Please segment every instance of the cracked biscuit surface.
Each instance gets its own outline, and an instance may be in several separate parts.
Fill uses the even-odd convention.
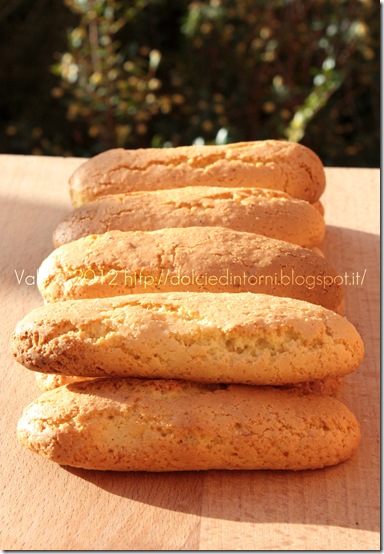
[[[308,381],[289,386],[288,384],[284,387],[295,387],[304,392],[308,392],[317,393],[325,395],[337,395],[343,380],[341,377],[330,377],[320,380]],[[37,385],[42,392],[52,390],[60,386],[81,381],[93,379],[92,377],[85,377],[50,374],[35,372]]]
[[[201,382],[244,383],[258,385],[286,385],[343,376],[355,370],[361,362],[364,352],[363,342],[355,327],[343,317],[331,311],[307,302],[250,293],[154,293],[102,299],[93,299],[51,303],[35,309],[19,322],[14,333],[12,350],[17,361],[31,370],[72,376],[103,377],[109,376],[181,379]]]
[[[186,188],[129,193],[104,197],[78,208],[69,214],[57,227],[53,235],[53,242],[56,247],[90,234],[101,234],[111,230],[130,231],[139,230],[150,231],[164,228],[202,226],[219,226],[239,231],[251,232],[308,247],[315,246],[323,240],[325,229],[324,219],[317,209],[305,201],[289,197],[285,192],[254,188],[201,187],[195,186]]]
[[[47,302],[73,299],[114,296],[134,293],[157,292],[247,292],[262,293],[299,299],[322,305],[330,309],[337,309],[343,298],[343,286],[337,279],[336,271],[324,258],[312,251],[290,243],[248,233],[217,227],[189,227],[183,228],[162,229],[155,231],[110,231],[101,235],[89,235],[55,249],[43,262],[39,268],[37,283],[42,295]]]
[[[335,398],[311,394],[240,385],[207,385],[171,380],[149,380],[109,379],[70,384],[45,393],[35,402],[26,408],[18,424],[18,438],[23,445],[46,458],[59,464],[89,469],[125,471],[170,471],[224,469],[238,470],[271,469],[292,470],[315,469],[340,463],[352,455],[360,442],[360,430],[357,420],[347,407]]]
[[[66,384],[75,383],[80,381],[92,379],[92,378],[65,375],[49,374],[42,373],[36,372],[35,376],[37,385],[41,391],[46,391],[55,389]]]
[[[115,149],[104,152],[92,158],[80,166],[69,179],[72,205],[76,207],[102,196],[141,190],[155,190],[194,186],[257,187],[283,191],[294,197],[313,203],[319,199],[325,188],[325,173],[320,159],[312,150],[299,144],[286,141],[268,140],[264,141],[236,143],[223,146],[192,146],[169,148],[150,148],[133,150]]]

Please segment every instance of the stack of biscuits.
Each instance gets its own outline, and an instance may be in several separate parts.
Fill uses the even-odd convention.
[[[38,286],[45,303],[27,315],[15,328],[12,347],[16,361],[36,373],[42,395],[25,409],[18,426],[18,439],[33,451],[59,464],[98,470],[135,471],[168,471],[222,469],[316,469],[346,461],[360,443],[359,425],[351,411],[335,397],[343,377],[357,369],[363,358],[363,342],[354,326],[343,316],[343,288],[336,272],[319,250],[326,228],[320,199],[325,187],[324,168],[315,153],[300,145],[283,141],[262,141],[221,146],[183,147],[168,149],[110,150],[87,161],[70,177],[70,190],[74,210],[53,231],[54,248],[38,270]]]

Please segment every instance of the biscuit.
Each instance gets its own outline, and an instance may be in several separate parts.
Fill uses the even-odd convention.
[[[48,374],[37,372],[35,374],[37,384],[40,390],[45,391],[52,390],[58,387],[63,385],[77,382],[91,379],[92,378],[83,377],[62,375],[52,374]]]
[[[283,192],[254,188],[195,187],[183,188],[112,195],[93,201],[74,210],[58,225],[53,235],[53,242],[56,247],[91,234],[101,234],[111,230],[130,231],[140,230],[151,231],[163,228],[202,226],[219,226],[239,231],[246,231],[312,248],[323,240],[325,231],[325,222],[319,211],[305,201],[292,198]]]
[[[325,259],[312,251],[290,243],[267,238],[251,233],[240,232],[220,227],[165,228],[155,231],[110,231],[101,235],[90,235],[55,249],[42,264],[38,272],[37,285],[46,302],[97,297],[107,297],[133,293],[158,292],[252,292],[285,296],[320,304],[329,309],[337,309],[343,298],[343,285],[338,281],[336,272]]]
[[[299,389],[303,393],[314,393],[324,395],[328,395],[335,396],[339,391],[343,382],[343,377],[330,377],[323,379],[310,381],[306,381],[283,387],[278,388],[288,388],[290,389],[295,388]]]
[[[317,201],[311,204],[311,206],[317,210],[320,214],[320,215],[324,217],[325,213],[325,209],[324,206],[321,201]]]
[[[58,464],[94,470],[139,471],[157,472],[195,470],[254,470],[258,469],[285,470],[317,469],[343,462],[353,454],[360,442],[360,429],[356,418],[344,404],[332,397],[240,385],[204,385],[180,381],[109,379],[84,382],[66,385],[45,393],[25,410],[19,422],[17,432],[20,442],[34,452]]]
[[[323,164],[317,155],[307,147],[289,141],[268,140],[255,142],[245,142],[221,146],[190,146],[170,148],[150,148],[133,150],[115,149],[104,152],[83,163],[69,179],[72,206],[77,207],[101,196],[143,190],[155,190],[194,186],[257,187],[283,191],[296,198],[300,198],[312,203],[319,199],[325,188],[325,174]]]
[[[54,373],[73,376],[100,377],[112,376],[175,379],[219,383],[242,383],[258,385],[290,385],[302,382],[343,376],[355,370],[363,358],[364,348],[361,338],[354,326],[343,317],[320,306],[298,300],[248,293],[152,293],[111,298],[69,301],[46,304],[32,311],[16,326],[12,349],[16,360],[27,368],[44,373]]]
[[[295,385],[285,386],[292,388],[293,386],[299,388],[304,392],[313,392],[325,395],[335,395],[339,390],[343,379],[339,377],[330,377],[326,379],[314,381],[309,381],[301,383],[296,383]],[[81,381],[94,379],[91,377],[85,377],[50,374],[35,372],[36,381],[40,390],[45,391],[52,390],[60,386]]]

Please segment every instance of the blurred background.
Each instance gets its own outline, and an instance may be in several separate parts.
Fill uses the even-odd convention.
[[[0,0],[0,153],[89,157],[108,148],[164,147],[195,144],[219,144],[275,138],[296,141],[312,148],[327,166],[380,167],[380,3],[375,0],[69,0]]]

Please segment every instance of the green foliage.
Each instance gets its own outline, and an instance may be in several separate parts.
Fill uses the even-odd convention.
[[[378,59],[379,32],[376,25],[374,37],[370,34],[372,19],[378,8],[373,2],[347,1],[285,1],[264,3],[245,0],[241,1],[210,1],[190,3],[183,30],[187,37],[183,69],[183,87],[187,95],[185,115],[189,116],[189,140],[193,140],[193,135],[201,136],[207,141],[212,141],[221,127],[228,129],[228,140],[253,140],[275,137],[306,142],[310,139],[313,119],[328,105],[332,105],[333,95],[338,90],[353,111],[354,93],[350,91],[352,74],[359,52],[366,51]],[[375,71],[368,75],[366,93],[372,103],[379,104],[378,65]],[[328,148],[331,153],[333,138],[328,145],[319,145],[321,155]],[[378,155],[378,135],[374,120],[371,120],[371,130],[375,128],[376,150]],[[360,57],[358,64],[361,71],[366,64],[366,60]],[[357,134],[362,129],[360,125],[355,127],[356,141],[360,140]],[[323,119],[322,133],[330,124]],[[332,132],[337,135],[339,128],[337,122]],[[327,158],[339,156],[333,151]]]
[[[280,138],[301,142],[313,148],[328,165],[378,166],[380,133],[379,94],[380,5],[373,0],[270,0],[199,0],[65,0],[67,11],[74,23],[67,28],[63,46],[52,69],[57,79],[51,88],[51,104],[62,111],[62,132],[40,123],[41,135],[34,137],[42,153],[55,153],[66,144],[66,150],[75,155],[89,155],[116,146],[135,148],[139,147],[213,143]],[[11,133],[20,134],[17,125],[9,125]]]
[[[160,86],[160,82],[156,77],[156,72],[161,56],[159,51],[145,47],[138,48],[137,44],[124,44],[118,39],[119,31],[141,12],[148,2],[137,0],[128,8],[119,7],[117,2],[109,0],[88,1],[84,0],[74,0],[65,2],[80,18],[78,26],[68,32],[68,51],[64,53],[53,69],[57,75],[61,77],[61,82],[53,91],[56,97],[67,97],[67,118],[72,121],[84,120],[86,124],[89,137],[100,141],[104,148],[132,144],[133,131],[139,135],[145,134],[147,130],[145,122],[159,112],[159,104],[155,93]]]

